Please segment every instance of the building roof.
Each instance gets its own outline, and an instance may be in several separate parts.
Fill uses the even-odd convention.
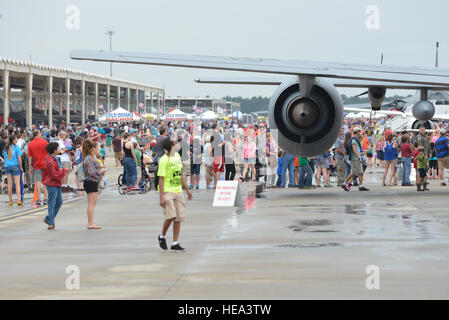
[[[164,91],[163,88],[151,85],[120,79],[78,70],[34,63],[35,62],[22,61],[1,57],[0,58],[0,70],[8,70],[12,72],[26,73],[30,73],[43,76],[53,76],[59,78],[65,78],[69,77],[72,79],[89,81],[90,82],[96,82],[104,84],[109,84],[118,86],[129,87],[133,89],[138,89],[142,90],[147,89],[153,89],[159,91]]]

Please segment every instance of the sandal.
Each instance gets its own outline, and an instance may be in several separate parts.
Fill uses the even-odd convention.
[[[13,207],[13,201],[9,201],[9,207]]]
[[[86,229],[91,230],[99,230],[103,228],[100,226],[91,226],[93,227],[89,227]]]

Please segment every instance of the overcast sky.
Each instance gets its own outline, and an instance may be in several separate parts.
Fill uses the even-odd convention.
[[[109,41],[104,32],[109,29],[117,32],[113,37],[113,49],[123,51],[214,55],[287,59],[302,59],[333,62],[380,63],[380,53],[384,52],[384,65],[435,66],[435,41],[440,41],[440,67],[449,67],[449,1],[445,0],[390,0],[386,1],[344,0],[287,1],[245,0],[128,0],[124,1],[100,0],[0,0],[0,55],[21,60],[30,60],[30,54],[33,62],[77,69],[101,74],[109,75],[109,63],[70,60],[69,53],[71,49],[109,49]],[[188,96],[192,97],[209,95],[218,98],[227,95],[250,97],[256,95],[269,96],[276,88],[262,86],[200,85],[193,82],[195,77],[231,77],[258,76],[253,73],[231,72],[193,69],[115,64],[112,76],[165,87],[168,96]],[[67,29],[66,7],[76,5],[80,12],[80,29]],[[379,7],[379,29],[369,29],[365,23],[371,15],[365,12],[370,4]],[[355,88],[340,91],[347,94],[360,93]]]

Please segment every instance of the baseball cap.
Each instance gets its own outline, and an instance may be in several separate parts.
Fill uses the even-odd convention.
[[[360,127],[356,127],[353,129],[353,133],[356,133],[361,131]]]
[[[139,132],[135,129],[131,129],[130,132],[131,134]]]
[[[443,135],[447,133],[447,130],[443,129],[441,129],[440,132],[441,135]]]

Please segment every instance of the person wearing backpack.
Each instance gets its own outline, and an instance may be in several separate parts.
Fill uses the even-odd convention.
[[[46,186],[48,194],[48,213],[43,222],[48,225],[48,230],[52,230],[55,229],[55,219],[63,203],[61,188],[62,180],[68,171],[62,168],[62,165],[57,155],[61,154],[58,149],[60,145],[56,142],[52,142],[47,145],[46,149],[48,153],[45,158],[42,176],[42,183]]]
[[[389,133],[387,137],[385,144],[384,151],[385,169],[382,180],[382,186],[386,186],[385,182],[389,169],[391,168],[389,179],[389,183],[388,186],[393,186],[391,182],[395,173],[395,168],[398,157],[397,145],[393,138],[393,134]],[[396,177],[395,180],[397,179]]]
[[[346,146],[347,154],[349,158],[351,166],[351,173],[342,185],[342,188],[346,191],[350,191],[350,184],[357,176],[359,181],[359,191],[369,191],[369,189],[363,186],[363,175],[364,173],[362,164],[363,164],[362,156],[361,152],[362,148],[359,141],[361,137],[361,128],[357,127],[353,129],[353,137],[351,138]]]

